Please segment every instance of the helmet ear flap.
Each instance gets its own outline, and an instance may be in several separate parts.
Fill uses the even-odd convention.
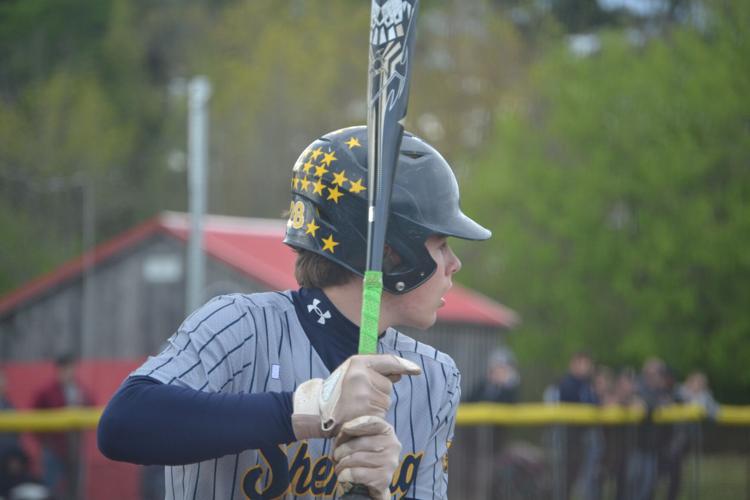
[[[398,262],[394,262],[392,268],[384,268],[383,279],[384,287],[389,291],[396,294],[405,293],[419,286],[433,274],[437,266],[425,245],[425,241],[431,235],[428,231],[404,220],[400,220],[394,224],[389,223],[388,237],[386,244],[390,253],[398,257]]]

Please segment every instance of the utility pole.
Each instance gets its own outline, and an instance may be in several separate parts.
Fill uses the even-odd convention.
[[[202,293],[205,287],[205,257],[203,251],[203,218],[206,211],[206,193],[208,157],[208,119],[207,106],[211,93],[211,84],[205,76],[198,76],[191,79],[188,83],[188,106],[189,110],[188,125],[188,190],[190,213],[190,234],[188,244],[188,265],[186,303],[187,313],[195,310],[203,301]]]

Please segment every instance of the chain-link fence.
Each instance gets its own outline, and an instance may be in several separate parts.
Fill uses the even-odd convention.
[[[632,500],[650,499],[689,500],[723,498],[750,499],[750,430],[747,409],[742,407],[723,407],[715,418],[709,420],[701,408],[676,406],[653,411],[597,408],[585,405],[520,405],[466,404],[459,411],[458,425],[450,457],[449,498],[471,499]]]

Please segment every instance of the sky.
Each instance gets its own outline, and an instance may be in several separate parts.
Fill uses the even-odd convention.
[[[633,12],[642,15],[648,15],[656,13],[665,9],[668,4],[666,0],[598,0],[600,6],[605,9],[609,10],[624,7]]]

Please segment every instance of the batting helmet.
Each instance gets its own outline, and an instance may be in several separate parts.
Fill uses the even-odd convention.
[[[293,247],[311,251],[335,262],[361,276],[365,267],[367,228],[367,129],[363,125],[331,132],[316,140],[305,149],[293,167],[291,207],[284,242]],[[428,279],[437,268],[425,246],[425,240],[432,235],[451,236],[471,240],[486,240],[492,233],[462,213],[459,204],[459,188],[451,168],[439,152],[418,137],[406,132],[403,137],[393,189],[386,239],[386,244],[401,257],[396,264],[383,270],[383,287],[394,293],[403,293],[415,288]]]

